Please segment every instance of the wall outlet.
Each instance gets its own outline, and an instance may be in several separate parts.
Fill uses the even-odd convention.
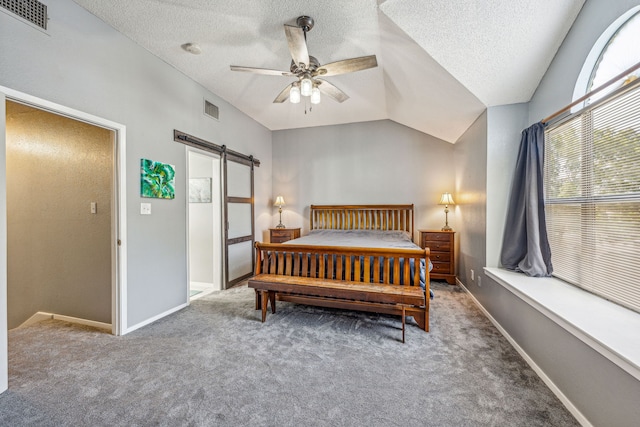
[[[478,276],[477,284],[479,288],[480,287],[482,286],[481,281],[481,276]]]
[[[470,271],[470,276],[472,281],[476,280],[475,279],[474,271],[472,268]]]
[[[149,203],[141,203],[141,209],[140,213],[143,215],[150,215],[151,213],[151,204]]]

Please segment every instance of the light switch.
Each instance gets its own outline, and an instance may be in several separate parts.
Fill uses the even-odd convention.
[[[140,211],[141,215],[150,215],[151,213],[151,204],[149,203],[141,203]]]
[[[95,202],[91,202],[90,207],[90,211],[92,214],[96,214],[97,212],[97,203]]]

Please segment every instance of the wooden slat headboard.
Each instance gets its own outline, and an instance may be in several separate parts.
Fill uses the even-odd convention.
[[[310,205],[310,230],[323,229],[352,230],[391,230],[406,231],[413,237],[414,221],[414,205]]]

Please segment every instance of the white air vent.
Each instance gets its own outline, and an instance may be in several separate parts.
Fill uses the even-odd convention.
[[[0,7],[1,7],[24,19],[29,22],[33,23],[37,26],[46,30],[47,26],[47,6],[44,4],[36,0],[0,0]]]
[[[206,100],[205,101],[204,108],[204,112],[206,115],[211,117],[217,120],[219,119],[219,109],[217,106]]]

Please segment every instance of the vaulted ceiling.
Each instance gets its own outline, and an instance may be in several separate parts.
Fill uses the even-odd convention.
[[[275,130],[389,119],[450,142],[454,143],[487,107],[529,101],[585,0],[305,0],[297,1],[275,0],[74,0],[79,4],[137,43],[271,130]],[[302,15],[312,16],[316,25],[307,35],[308,52],[324,64],[348,58],[376,54],[379,67],[325,78],[350,96],[346,102],[338,103],[325,96],[319,105],[282,103],[272,102],[282,89],[296,79],[292,77],[260,75],[230,71],[230,64],[289,71],[291,60],[283,25],[295,25],[296,18]],[[202,52],[194,56],[180,47],[186,43],[197,43]]]

